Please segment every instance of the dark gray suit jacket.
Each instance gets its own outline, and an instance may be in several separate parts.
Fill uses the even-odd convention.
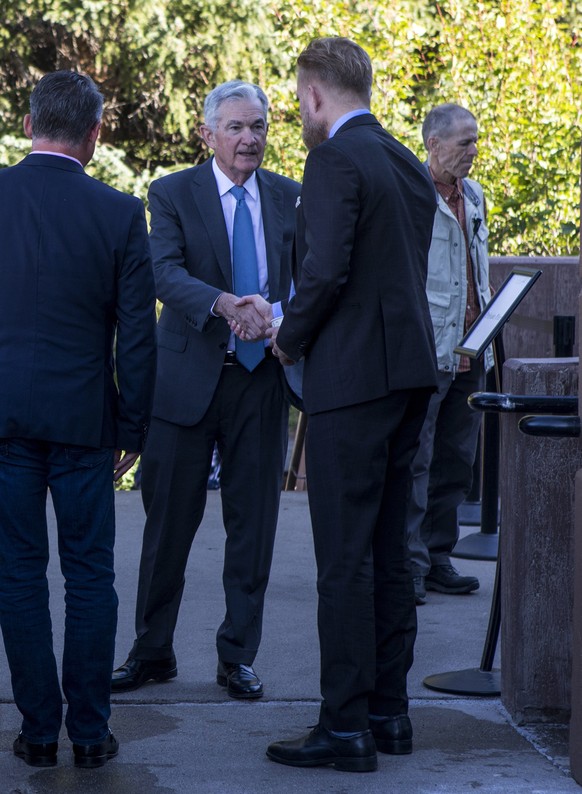
[[[151,243],[158,298],[164,303],[158,326],[158,371],[153,412],[156,417],[185,426],[194,425],[204,416],[216,389],[221,373],[230,332],[228,325],[223,318],[209,316],[209,310],[222,292],[233,292],[231,256],[222,206],[211,161],[170,175],[153,182],[149,192],[151,219]],[[271,303],[288,299],[290,287],[292,246],[295,222],[295,205],[301,186],[287,178],[259,168],[257,172],[267,253],[269,299]]]

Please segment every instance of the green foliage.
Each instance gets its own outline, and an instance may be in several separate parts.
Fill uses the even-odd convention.
[[[481,140],[475,175],[483,184],[490,199],[490,220],[493,250],[499,254],[544,255],[577,253],[579,246],[578,225],[579,221],[580,125],[582,118],[582,50],[574,27],[573,4],[556,0],[499,0],[472,3],[451,0],[438,6],[442,44],[436,58],[436,86],[438,95],[469,107],[479,120]]]
[[[385,0],[263,0],[205,0],[10,0],[0,23],[0,166],[14,163],[29,146],[19,136],[31,87],[44,72],[59,68],[76,68],[90,73],[102,87],[106,100],[102,142],[89,172],[143,198],[151,179],[174,168],[195,164],[207,155],[197,133],[204,97],[217,82],[238,77],[262,84],[271,100],[271,123],[265,166],[300,179],[305,155],[295,94],[295,60],[309,40],[320,35],[348,35],[369,51],[375,67],[373,109],[385,126],[423,158],[420,124],[430,106],[452,100],[474,111],[480,126],[480,154],[473,175],[483,183],[488,198],[492,253],[565,255],[579,252],[580,125],[582,110],[582,2],[567,0]]]
[[[30,141],[25,138],[20,138],[10,135],[0,136],[0,167],[5,167],[14,165],[20,161],[30,150]]]
[[[115,487],[116,490],[124,491],[128,491],[133,489],[134,485],[135,477],[139,463],[139,458],[138,462],[116,482]]]

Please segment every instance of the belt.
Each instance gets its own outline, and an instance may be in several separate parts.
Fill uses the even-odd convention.
[[[223,366],[241,366],[239,361],[237,360],[235,351],[227,351],[225,355]],[[269,345],[265,349],[265,359],[275,359],[272,349]]]

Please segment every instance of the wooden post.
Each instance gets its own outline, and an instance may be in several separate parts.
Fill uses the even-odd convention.
[[[572,629],[572,687],[570,733],[570,764],[572,776],[577,783],[582,785],[582,470],[578,470],[576,477],[575,490],[576,500],[574,532],[574,595]],[[582,319],[582,292],[580,292],[578,317]],[[579,320],[577,329],[579,342],[582,339],[581,324]],[[582,278],[582,256],[580,262],[580,274]],[[582,250],[582,221],[581,223],[581,252]],[[581,222],[582,220],[582,192],[581,194]]]
[[[294,444],[291,456],[289,468],[284,490],[287,491],[293,490],[300,491],[306,490],[307,486],[306,481],[304,444],[307,425],[307,414],[300,412],[298,418]]]

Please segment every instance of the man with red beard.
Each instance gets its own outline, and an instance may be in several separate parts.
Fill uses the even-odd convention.
[[[425,289],[427,260],[435,208],[435,194],[426,170],[413,154],[385,131],[370,111],[372,67],[366,52],[346,38],[325,38],[313,41],[298,58],[298,92],[304,140],[308,148],[298,221],[296,291],[276,336],[275,353],[285,365],[304,358],[303,399],[309,422],[306,443],[307,478],[318,572],[322,704],[318,726],[302,739],[272,743],[266,753],[275,762],[297,766],[333,765],[344,771],[371,771],[377,767],[376,750],[391,754],[412,752],[412,731],[405,680],[412,663],[416,626],[414,595],[406,538],[406,508],[411,486],[411,465],[436,375],[433,335]]]

